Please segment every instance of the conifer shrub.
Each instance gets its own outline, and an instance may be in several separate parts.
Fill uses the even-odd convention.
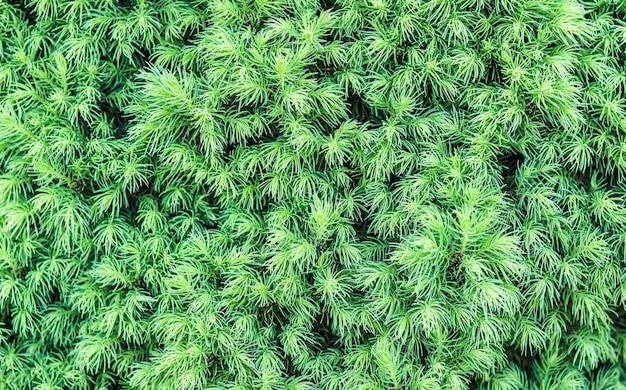
[[[414,390],[585,390],[626,390],[626,1],[613,0],[0,0],[0,389],[13,390],[201,390]]]

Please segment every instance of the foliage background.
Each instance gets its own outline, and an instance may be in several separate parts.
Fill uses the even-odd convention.
[[[139,0],[0,0],[0,389],[501,389],[624,389],[626,345],[625,285],[626,205],[626,2],[622,0]]]

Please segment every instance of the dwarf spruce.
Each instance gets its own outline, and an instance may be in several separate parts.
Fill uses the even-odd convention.
[[[0,390],[440,390],[626,390],[626,4],[621,0],[0,0]]]

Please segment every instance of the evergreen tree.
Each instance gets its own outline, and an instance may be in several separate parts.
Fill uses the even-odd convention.
[[[0,390],[84,390],[89,389],[202,390],[439,390],[621,390],[626,386],[626,1],[615,0],[0,0]]]

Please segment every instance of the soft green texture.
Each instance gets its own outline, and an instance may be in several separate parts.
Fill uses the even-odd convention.
[[[0,0],[0,390],[130,389],[175,390],[403,390],[626,389],[626,12],[626,1],[526,0]]]

